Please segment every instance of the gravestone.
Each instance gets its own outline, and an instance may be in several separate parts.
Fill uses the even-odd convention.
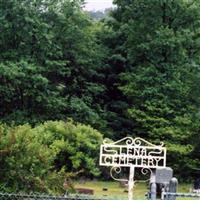
[[[153,172],[151,176],[150,183],[150,199],[152,200],[156,200],[157,196],[161,196],[162,191],[167,192],[172,192],[176,191],[177,184],[177,180],[176,182],[173,181],[177,178],[173,178],[173,171],[170,167],[166,167],[164,168],[159,168],[154,171]],[[174,200],[173,198],[172,200]]]
[[[157,169],[156,170],[156,175],[155,173],[156,179],[156,183],[159,184],[169,184],[169,183],[173,176],[173,170],[169,167],[165,167],[167,168]]]

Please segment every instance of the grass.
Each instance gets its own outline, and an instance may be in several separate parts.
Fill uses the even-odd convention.
[[[87,181],[83,183],[79,182],[76,182],[75,184],[75,188],[86,188],[94,190],[94,195],[101,196],[115,196],[122,199],[126,197],[127,197],[127,188],[125,187],[121,187],[119,183],[120,182],[116,182],[110,181],[112,182],[106,181],[108,182],[98,181]],[[134,189],[134,197],[136,197],[136,199],[145,199],[145,193],[148,192],[148,185],[145,183],[136,183]],[[180,184],[178,187],[178,192],[189,192],[191,185],[187,184]],[[103,188],[107,188],[107,191],[103,191]]]

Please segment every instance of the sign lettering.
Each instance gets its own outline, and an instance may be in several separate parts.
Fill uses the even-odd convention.
[[[105,144],[101,145],[100,156],[100,165],[103,166],[127,167],[129,167],[132,165],[135,167],[157,168],[162,168],[166,166],[166,148],[165,148],[161,146],[157,146],[153,145],[149,146],[140,145],[143,143],[135,144],[121,145],[117,144],[113,143],[115,144]]]

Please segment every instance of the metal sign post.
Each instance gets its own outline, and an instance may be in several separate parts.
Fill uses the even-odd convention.
[[[128,187],[128,199],[131,200],[133,199],[133,194],[134,180],[135,167],[131,165],[130,168],[129,178]]]
[[[159,145],[155,145],[141,138],[136,138],[134,139],[130,137],[126,137],[116,142],[109,143],[105,140],[100,149],[100,166],[108,166],[112,167],[110,171],[111,176],[114,180],[121,181],[128,181],[128,200],[133,200],[133,192],[134,180],[135,168],[142,168],[141,173],[146,174],[145,170],[152,172],[151,169],[163,168],[166,167],[166,149],[163,145],[163,142]],[[117,178],[112,174],[115,173],[120,174],[121,170],[121,167],[129,167],[130,169],[129,175],[129,179],[121,179]]]

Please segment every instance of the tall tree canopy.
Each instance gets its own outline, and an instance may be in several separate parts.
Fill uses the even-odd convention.
[[[3,0],[0,3],[0,82],[0,112],[1,120],[8,122],[14,121],[18,123],[30,122],[35,123],[49,119],[62,119],[68,117],[72,117],[81,122],[89,123],[98,128],[104,126],[100,116],[103,112],[98,103],[98,95],[105,90],[104,86],[98,83],[98,70],[101,66],[103,58],[105,54],[100,43],[95,39],[96,31],[90,18],[82,9],[82,1],[76,0],[59,1],[43,0],[30,1],[24,0]]]
[[[194,136],[198,135],[199,127],[200,95],[198,86],[200,85],[200,61],[199,57],[200,53],[200,40],[199,36],[200,30],[200,23],[199,19],[200,15],[200,4],[196,1],[174,0],[136,0],[132,1],[120,0],[114,0],[118,7],[113,13],[113,19],[110,23],[115,37],[114,50],[114,54],[120,54],[121,60],[125,60],[123,72],[118,75],[120,81],[118,87],[123,93],[129,104],[127,111],[128,117],[132,120],[133,126],[132,130],[135,135],[154,140],[164,140],[169,148],[170,153],[169,164],[173,163],[174,168],[180,171],[190,167],[198,160],[190,159],[191,153],[194,150],[193,141]],[[176,164],[173,162],[176,158]]]

